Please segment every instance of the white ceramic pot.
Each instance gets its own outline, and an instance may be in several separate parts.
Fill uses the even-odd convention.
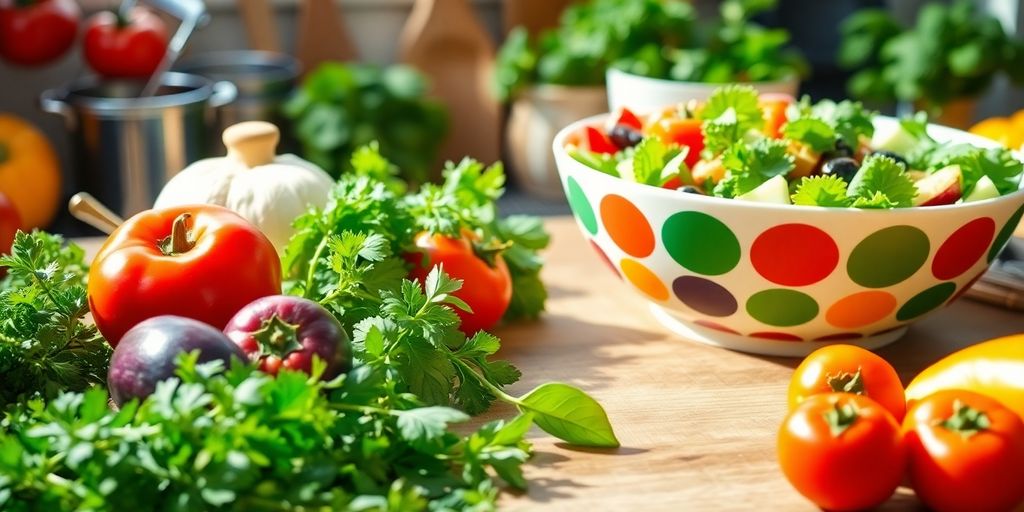
[[[600,86],[588,87],[574,87],[554,85],[539,85],[526,90],[515,99],[512,105],[506,135],[508,158],[511,172],[517,184],[528,193],[538,197],[561,200],[564,195],[551,147],[552,141],[559,130],[580,118],[592,116],[605,111],[607,102],[605,88]]]
[[[609,110],[614,111],[620,107],[626,107],[633,111],[642,112],[652,111],[658,108],[695,99],[701,101],[706,100],[714,90],[722,86],[720,83],[686,82],[651,78],[628,73],[610,67],[606,73]],[[760,93],[778,93],[796,96],[799,86],[799,78],[793,77],[785,80],[769,82],[756,82],[748,83]]]

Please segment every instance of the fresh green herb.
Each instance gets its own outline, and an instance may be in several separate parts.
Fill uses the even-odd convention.
[[[10,255],[0,258],[0,266],[8,268],[9,275],[3,280],[0,295],[0,375],[4,375],[4,384],[0,390],[0,409],[35,396],[48,400],[63,391],[78,391],[104,382],[111,350],[94,326],[84,321],[89,310],[86,298],[85,281],[88,269],[84,259],[84,250],[73,244],[66,244],[60,236],[39,232],[29,234],[18,232]]]
[[[632,161],[633,181],[654,186],[662,186],[662,172],[667,161],[675,152],[670,154],[669,149],[660,139],[653,137],[648,137],[635,147]]]
[[[749,86],[741,85],[730,85],[715,90],[701,111],[700,117],[703,121],[702,128],[705,139],[705,155],[712,157],[722,152],[745,137],[749,131],[761,128],[764,122],[756,90]]]
[[[793,204],[798,205],[830,207],[848,207],[855,201],[847,196],[847,185],[845,181],[837,176],[812,176],[802,178],[798,185],[796,190],[791,199]]]
[[[873,154],[865,158],[860,169],[851,181],[846,194],[854,201],[853,206],[860,208],[882,208],[909,207],[917,193],[915,186],[906,173],[904,165],[884,155]]]
[[[307,75],[294,97],[286,105],[284,111],[294,124],[297,137],[302,144],[304,157],[323,168],[335,177],[352,169],[354,151],[377,140],[382,155],[403,170],[405,178],[414,182],[423,182],[434,164],[447,128],[447,115],[441,104],[426,98],[427,84],[422,76],[410,68],[399,66],[383,68],[368,65],[329,63],[321,66]]]
[[[785,138],[800,142],[816,152],[821,153],[835,148],[836,133],[833,127],[826,122],[820,119],[812,117],[804,117],[787,122],[783,128],[783,134]]]
[[[794,166],[794,159],[787,151],[787,145],[784,141],[766,138],[762,138],[750,144],[736,144],[729,148],[723,155],[723,164],[727,170],[725,177],[716,185],[713,191],[714,195],[727,198],[733,198],[753,190],[772,177],[788,173]]]
[[[957,165],[961,168],[963,195],[968,195],[983,176],[988,176],[1002,195],[1018,190],[1021,178],[1021,174],[1024,170],[1024,163],[1014,157],[1011,151],[1005,148],[981,148],[965,144],[955,144],[953,145],[939,145],[929,156],[930,162],[927,168],[934,171],[950,165]]]
[[[588,167],[609,175],[619,177],[620,175],[616,167],[621,159],[616,156],[624,152],[620,152],[615,155],[603,154],[596,153],[575,147],[567,148],[568,154],[575,160]]]
[[[792,105],[788,113],[789,121],[783,128],[785,137],[805,144],[815,151],[821,153],[835,148],[837,140],[841,140],[849,148],[859,147],[862,138],[869,138],[875,133],[872,119],[875,113],[865,109],[861,103],[845,100],[838,103],[826,99],[812,105],[809,97],[804,96],[801,101]]]
[[[464,413],[445,407],[423,407],[414,397],[389,389],[381,374],[363,366],[329,384],[300,373],[284,371],[274,379],[240,363],[223,372],[219,361],[197,366],[198,353],[181,357],[177,378],[159,384],[154,394],[141,403],[131,402],[118,411],[109,410],[103,389],[64,394],[46,404],[38,399],[10,410],[0,440],[0,508],[7,510],[341,510],[494,510],[497,492],[492,473],[516,489],[526,486],[520,467],[529,455],[530,445],[523,439],[533,415],[526,413],[509,422],[491,422],[464,437],[454,434],[448,426],[468,419]]]

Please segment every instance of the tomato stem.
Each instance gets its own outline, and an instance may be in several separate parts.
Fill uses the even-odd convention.
[[[856,422],[858,418],[858,412],[856,407],[851,402],[843,405],[836,401],[832,409],[824,413],[823,415],[833,437],[838,437]]]
[[[991,427],[991,421],[985,413],[958,400],[953,403],[954,412],[950,417],[940,423],[941,426],[960,435],[965,438],[986,430]]]
[[[270,318],[263,321],[260,330],[251,334],[260,348],[260,357],[273,356],[283,360],[290,354],[303,348],[298,341],[297,331],[300,326],[283,321],[277,314],[273,314]]]
[[[833,392],[842,392],[860,395],[865,395],[864,382],[860,367],[854,374],[844,372],[834,375],[827,375],[826,382]]]
[[[513,242],[509,241],[501,241],[497,239],[493,239],[486,244],[472,243],[473,251],[475,255],[486,263],[489,267],[493,268],[497,266],[497,256],[512,246]]]
[[[0,141],[0,165],[4,164],[9,158],[10,154],[9,147],[4,143]]]
[[[192,216],[188,213],[181,213],[174,221],[170,235],[157,243],[164,255],[171,256],[182,254],[187,252],[195,246],[195,241],[191,239],[190,232],[187,225]]]

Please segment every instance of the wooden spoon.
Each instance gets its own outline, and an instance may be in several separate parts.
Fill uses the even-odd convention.
[[[281,47],[277,29],[274,23],[273,10],[269,0],[236,0],[236,5],[240,12],[244,24],[248,42],[250,49],[263,51],[280,52]]]
[[[124,219],[114,213],[93,196],[83,191],[72,196],[69,202],[69,210],[72,215],[79,220],[107,234],[109,234],[124,222]]]
[[[299,21],[296,46],[296,54],[302,65],[303,75],[313,71],[324,61],[348,61],[356,59],[358,52],[345,26],[341,13],[332,0],[302,0],[299,9]]]
[[[562,13],[574,0],[507,0],[503,3],[504,7],[503,13],[504,29],[506,33],[518,26],[524,26],[530,34],[535,35],[544,29],[556,26]]]
[[[399,44],[400,60],[425,73],[431,82],[431,95],[441,100],[449,110],[451,127],[449,136],[439,153],[443,160],[459,161],[464,156],[471,156],[486,163],[500,159],[500,107],[492,92],[492,80],[494,64],[494,44],[465,0],[417,0],[402,32]]]

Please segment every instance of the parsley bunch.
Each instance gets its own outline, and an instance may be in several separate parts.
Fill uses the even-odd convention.
[[[133,401],[117,412],[107,408],[107,394],[101,389],[61,395],[48,403],[36,399],[9,412],[0,439],[0,508],[7,510],[236,510],[243,511],[318,510],[410,511],[423,510],[494,510],[498,492],[492,474],[518,489],[526,486],[519,466],[529,457],[530,445],[523,440],[533,415],[524,413],[509,421],[489,422],[465,437],[451,433],[448,425],[469,419],[463,412],[445,407],[424,407],[416,398],[389,387],[382,374],[364,366],[327,384],[302,373],[283,371],[274,379],[238,361],[225,372],[218,361],[197,366],[197,352],[179,357],[178,378],[160,383],[153,395],[141,403]]]
[[[839,177],[820,175],[802,178],[792,196],[793,204],[816,206],[870,208],[879,209],[909,207],[917,193],[915,186],[908,176],[904,165],[887,156],[876,154],[872,154],[864,159],[863,165],[849,185]]]
[[[89,310],[86,298],[85,281],[87,270],[82,249],[73,244],[66,245],[60,236],[39,232],[28,234],[19,231],[14,242],[11,255],[0,258],[0,267],[7,267],[8,275],[0,284],[0,368],[4,383],[0,388],[0,410],[12,403],[36,396],[49,399],[66,390],[83,390],[93,385],[104,383],[111,350],[94,326],[84,321]]]

